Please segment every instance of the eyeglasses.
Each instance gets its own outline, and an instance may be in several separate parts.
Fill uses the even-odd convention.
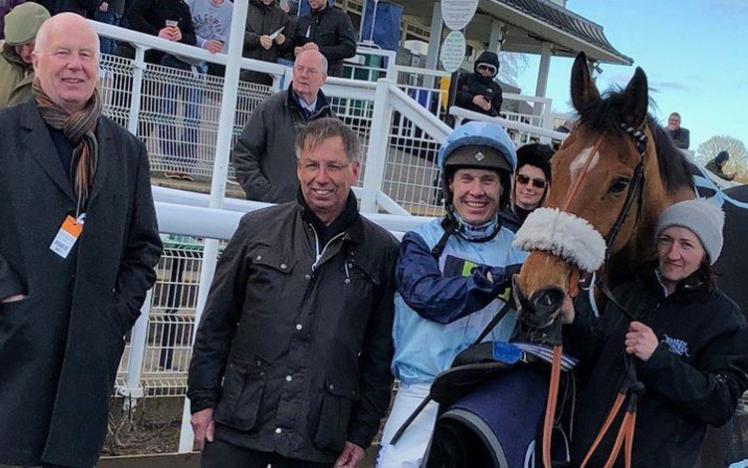
[[[300,165],[303,171],[310,173],[318,173],[320,169],[324,169],[325,173],[334,175],[339,174],[351,164],[349,163],[342,163],[336,162],[321,164],[315,161],[308,161],[306,162],[301,162]]]
[[[532,181],[533,187],[540,189],[545,189],[547,184],[546,180],[538,178],[531,178],[527,176],[519,173],[516,177],[517,182],[522,185],[526,185]]]
[[[493,66],[489,64],[479,64],[476,68],[480,71],[488,71],[493,74],[497,72],[496,67]]]
[[[321,72],[317,68],[296,64],[293,67],[294,73],[298,74],[299,75],[303,75],[305,71],[306,72],[310,75],[315,75]]]

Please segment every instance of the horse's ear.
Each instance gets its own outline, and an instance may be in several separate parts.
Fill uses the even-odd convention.
[[[600,95],[596,86],[591,77],[587,59],[584,52],[580,52],[575,59],[572,70],[571,79],[571,95],[573,104],[578,113],[583,114],[585,110],[589,108],[600,99]]]
[[[646,75],[640,67],[637,67],[633,76],[625,89],[626,101],[624,105],[622,118],[624,122],[636,128],[640,127],[644,124],[647,114],[649,102],[648,93],[648,83]]]

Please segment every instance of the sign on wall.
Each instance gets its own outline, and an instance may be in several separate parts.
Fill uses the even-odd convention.
[[[455,31],[464,29],[472,19],[477,10],[479,0],[441,0],[441,11],[444,23],[450,30]]]
[[[464,35],[459,31],[452,31],[447,36],[441,45],[440,60],[445,71],[452,73],[456,71],[461,67],[466,51],[466,43]]]

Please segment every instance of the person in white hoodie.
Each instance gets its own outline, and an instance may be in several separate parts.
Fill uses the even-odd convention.
[[[228,0],[186,0],[190,9],[197,40],[197,45],[213,53],[227,53],[229,36],[233,11],[233,3]],[[208,63],[208,74],[219,76],[224,76],[224,67],[218,64]]]

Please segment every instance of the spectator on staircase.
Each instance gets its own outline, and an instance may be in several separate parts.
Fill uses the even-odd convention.
[[[457,86],[456,105],[463,108],[495,117],[499,116],[503,100],[501,87],[495,80],[500,66],[497,54],[486,50],[480,54],[474,65],[474,73],[460,75]]]

